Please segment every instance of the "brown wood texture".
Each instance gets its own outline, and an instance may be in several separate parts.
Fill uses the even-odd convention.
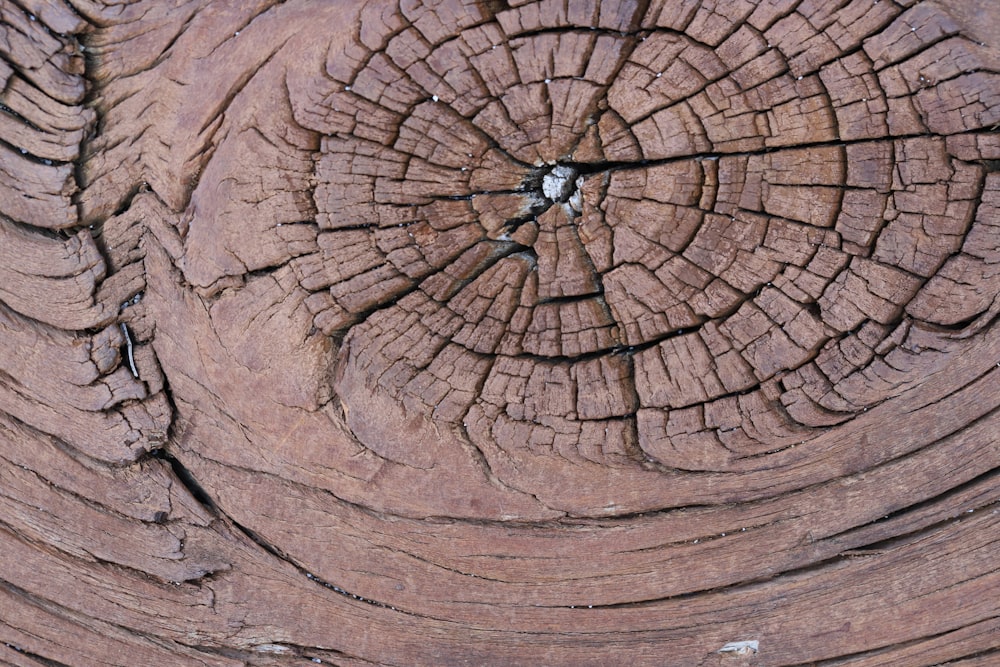
[[[990,0],[371,0],[0,0],[0,665],[935,665],[1000,665],[1000,6]]]

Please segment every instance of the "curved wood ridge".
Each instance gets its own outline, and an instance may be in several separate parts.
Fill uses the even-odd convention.
[[[481,665],[988,665],[1000,661],[1000,76],[1000,10],[988,0],[949,2],[902,0],[375,0],[367,2],[0,0],[0,663],[15,665]]]

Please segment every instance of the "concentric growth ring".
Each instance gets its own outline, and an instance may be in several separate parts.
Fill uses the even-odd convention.
[[[940,137],[961,118],[963,130],[982,126],[993,112],[948,104],[949,85],[978,72],[934,59],[940,49],[970,48],[966,39],[928,44],[926,10],[873,4],[847,29],[836,31],[826,15],[783,14],[770,5],[661,12],[658,5],[546,9],[546,2],[492,12],[471,6],[451,15],[445,4],[405,3],[389,25],[363,16],[360,41],[329,57],[322,97],[302,123],[325,134],[316,172],[321,244],[333,263],[302,284],[318,291],[309,301],[320,329],[344,337],[340,391],[348,405],[360,385],[436,422],[459,426],[503,482],[536,494],[546,478],[526,479],[543,461],[573,471],[591,464],[646,476],[680,470],[738,472],[782,464],[771,457],[864,410],[872,401],[857,381],[899,343],[913,321],[953,325],[979,312],[946,313],[936,306],[952,286],[934,278],[975,228],[978,195],[987,171],[957,157],[963,136]],[[616,512],[647,506],[614,501]]]

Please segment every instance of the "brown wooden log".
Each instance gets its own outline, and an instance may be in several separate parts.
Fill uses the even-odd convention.
[[[733,0],[373,0],[366,2],[0,0],[0,665],[995,665],[1000,658],[1000,15],[992,0]]]

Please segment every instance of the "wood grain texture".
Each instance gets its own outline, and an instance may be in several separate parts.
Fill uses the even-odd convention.
[[[0,665],[991,665],[1000,660],[1000,34],[1000,11],[990,1],[843,0],[529,0],[215,1],[0,0]]]

